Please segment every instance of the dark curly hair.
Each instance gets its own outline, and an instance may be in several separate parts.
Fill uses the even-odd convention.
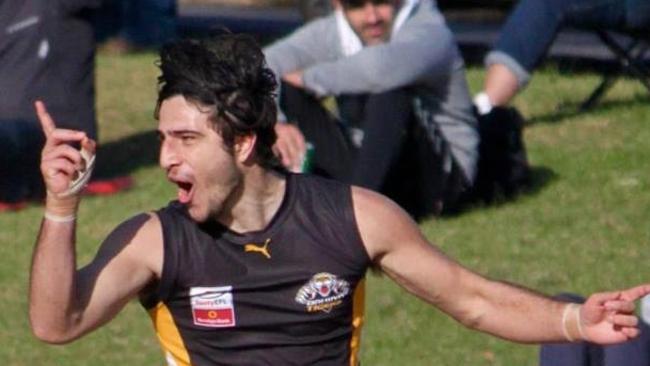
[[[276,117],[275,91],[277,86],[274,74],[266,65],[263,53],[255,40],[251,36],[232,34],[224,34],[212,38],[196,40],[188,39],[166,44],[161,50],[158,64],[162,73],[158,78],[158,98],[154,117],[159,118],[159,110],[163,101],[176,95],[181,95],[203,107],[213,109],[210,118],[228,148],[232,149],[236,137],[254,134],[258,137],[254,152],[259,164],[266,168],[276,168],[281,165],[271,149],[276,139],[274,128]]]

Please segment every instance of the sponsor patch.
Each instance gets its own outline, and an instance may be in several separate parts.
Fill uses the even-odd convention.
[[[348,282],[330,273],[322,272],[315,275],[304,285],[300,288],[295,297],[295,301],[306,306],[307,312],[313,312],[322,311],[328,313],[335,307],[343,303],[343,298],[349,294],[350,290],[350,286]]]
[[[199,326],[216,328],[227,327],[234,327],[236,323],[234,305],[232,291],[232,286],[224,286],[220,287],[194,287],[190,288],[190,294],[192,312],[194,324]]]

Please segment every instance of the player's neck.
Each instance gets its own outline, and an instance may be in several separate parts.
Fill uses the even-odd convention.
[[[280,207],[284,197],[286,189],[286,180],[284,176],[276,172],[259,167],[255,167],[245,173],[236,194],[232,195],[234,201],[225,203],[225,207],[218,219],[220,223],[226,226],[233,231],[241,233],[261,230],[265,228],[276,214]]]

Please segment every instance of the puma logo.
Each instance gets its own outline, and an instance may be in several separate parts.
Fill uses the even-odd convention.
[[[255,252],[259,253],[268,259],[272,258],[271,257],[268,247],[272,239],[268,238],[262,246],[252,243],[246,244],[244,247],[245,252]]]

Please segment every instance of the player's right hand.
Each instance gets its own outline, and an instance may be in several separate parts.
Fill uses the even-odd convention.
[[[96,145],[94,141],[87,136],[85,132],[66,129],[57,128],[55,123],[42,101],[36,101],[35,106],[38,118],[46,138],[46,141],[41,154],[41,163],[40,167],[48,194],[58,198],[65,196],[69,191],[72,184],[79,176],[80,172],[84,171],[89,167],[86,167],[86,160],[82,158],[81,151],[72,146],[74,144],[79,144],[82,150],[86,150],[87,156],[94,156]],[[77,194],[80,192],[73,192]]]
[[[296,172],[300,172],[301,170],[303,161],[305,157],[306,149],[305,139],[301,131],[295,125],[288,123],[276,123],[275,128],[277,139],[273,147],[273,151],[280,159],[282,163],[289,171]]]

